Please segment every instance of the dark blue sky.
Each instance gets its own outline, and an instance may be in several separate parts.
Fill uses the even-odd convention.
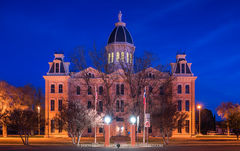
[[[222,101],[229,101],[238,102],[240,99],[240,72],[239,68],[240,54],[240,1],[236,0],[178,0],[134,1],[127,0],[111,1],[66,0],[66,1],[55,0],[24,1],[0,0],[0,61],[1,65],[0,76],[0,80],[5,80],[14,85],[20,86],[31,83],[38,87],[44,88],[44,80],[42,77],[48,70],[48,62],[52,61],[54,50],[63,50],[67,58],[69,54],[75,47],[80,46],[90,49],[95,41],[98,48],[104,47],[117,19],[118,12],[122,9],[123,17],[123,21],[127,23],[127,28],[131,32],[136,48],[135,54],[140,54],[145,50],[151,51],[159,57],[161,63],[166,64],[175,61],[175,56],[178,51],[185,51],[187,54],[187,60],[192,63],[192,69],[194,73],[198,78],[196,81],[196,102],[200,102],[207,108],[214,110]]]

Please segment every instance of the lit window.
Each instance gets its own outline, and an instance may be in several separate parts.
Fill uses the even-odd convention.
[[[126,53],[127,57],[127,63],[129,63],[129,53],[128,52]]]
[[[188,94],[190,93],[190,90],[189,85],[186,85],[185,88],[185,93]]]
[[[121,61],[124,62],[124,52],[121,52]]]
[[[116,62],[119,62],[119,58],[120,58],[119,52],[117,52],[116,55]]]
[[[59,63],[56,63],[56,73],[59,73]]]
[[[55,85],[53,84],[51,84],[51,93],[55,93]]]
[[[61,84],[59,84],[59,93],[63,93],[63,85]]]
[[[114,53],[112,51],[112,55],[111,58],[112,56],[111,61],[113,64],[114,58]]]
[[[111,54],[109,52],[108,54],[108,63],[110,63],[111,58]]]
[[[180,85],[178,85],[177,89],[177,93],[180,94],[182,93],[182,86]]]
[[[130,52],[130,63],[132,63],[132,54]]]

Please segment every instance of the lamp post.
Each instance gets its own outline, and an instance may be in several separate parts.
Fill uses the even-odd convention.
[[[38,135],[40,135],[40,106],[37,106],[38,114]]]
[[[105,130],[105,147],[109,146],[110,144],[110,127],[111,117],[109,116],[105,116],[104,118],[104,122],[107,124],[104,126]]]
[[[134,146],[135,146],[135,134],[136,130],[135,132],[135,126],[136,120],[137,120],[135,116],[131,116],[130,118],[130,122],[131,124],[130,129],[131,141],[131,145]]]
[[[197,107],[199,110],[199,136],[201,132],[200,131],[201,127],[200,129],[201,123],[201,118],[200,114],[201,110],[201,105],[197,105]]]

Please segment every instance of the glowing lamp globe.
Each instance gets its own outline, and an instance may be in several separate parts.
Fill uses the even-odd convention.
[[[110,116],[106,116],[104,119],[104,121],[107,125],[108,124],[111,122],[111,117]]]
[[[130,118],[130,122],[133,124],[137,123],[136,122],[136,118],[137,117],[133,116]]]

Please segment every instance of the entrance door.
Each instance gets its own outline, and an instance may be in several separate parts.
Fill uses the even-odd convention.
[[[124,130],[125,130],[123,125],[118,125],[116,128],[116,132],[117,136],[124,136]]]

